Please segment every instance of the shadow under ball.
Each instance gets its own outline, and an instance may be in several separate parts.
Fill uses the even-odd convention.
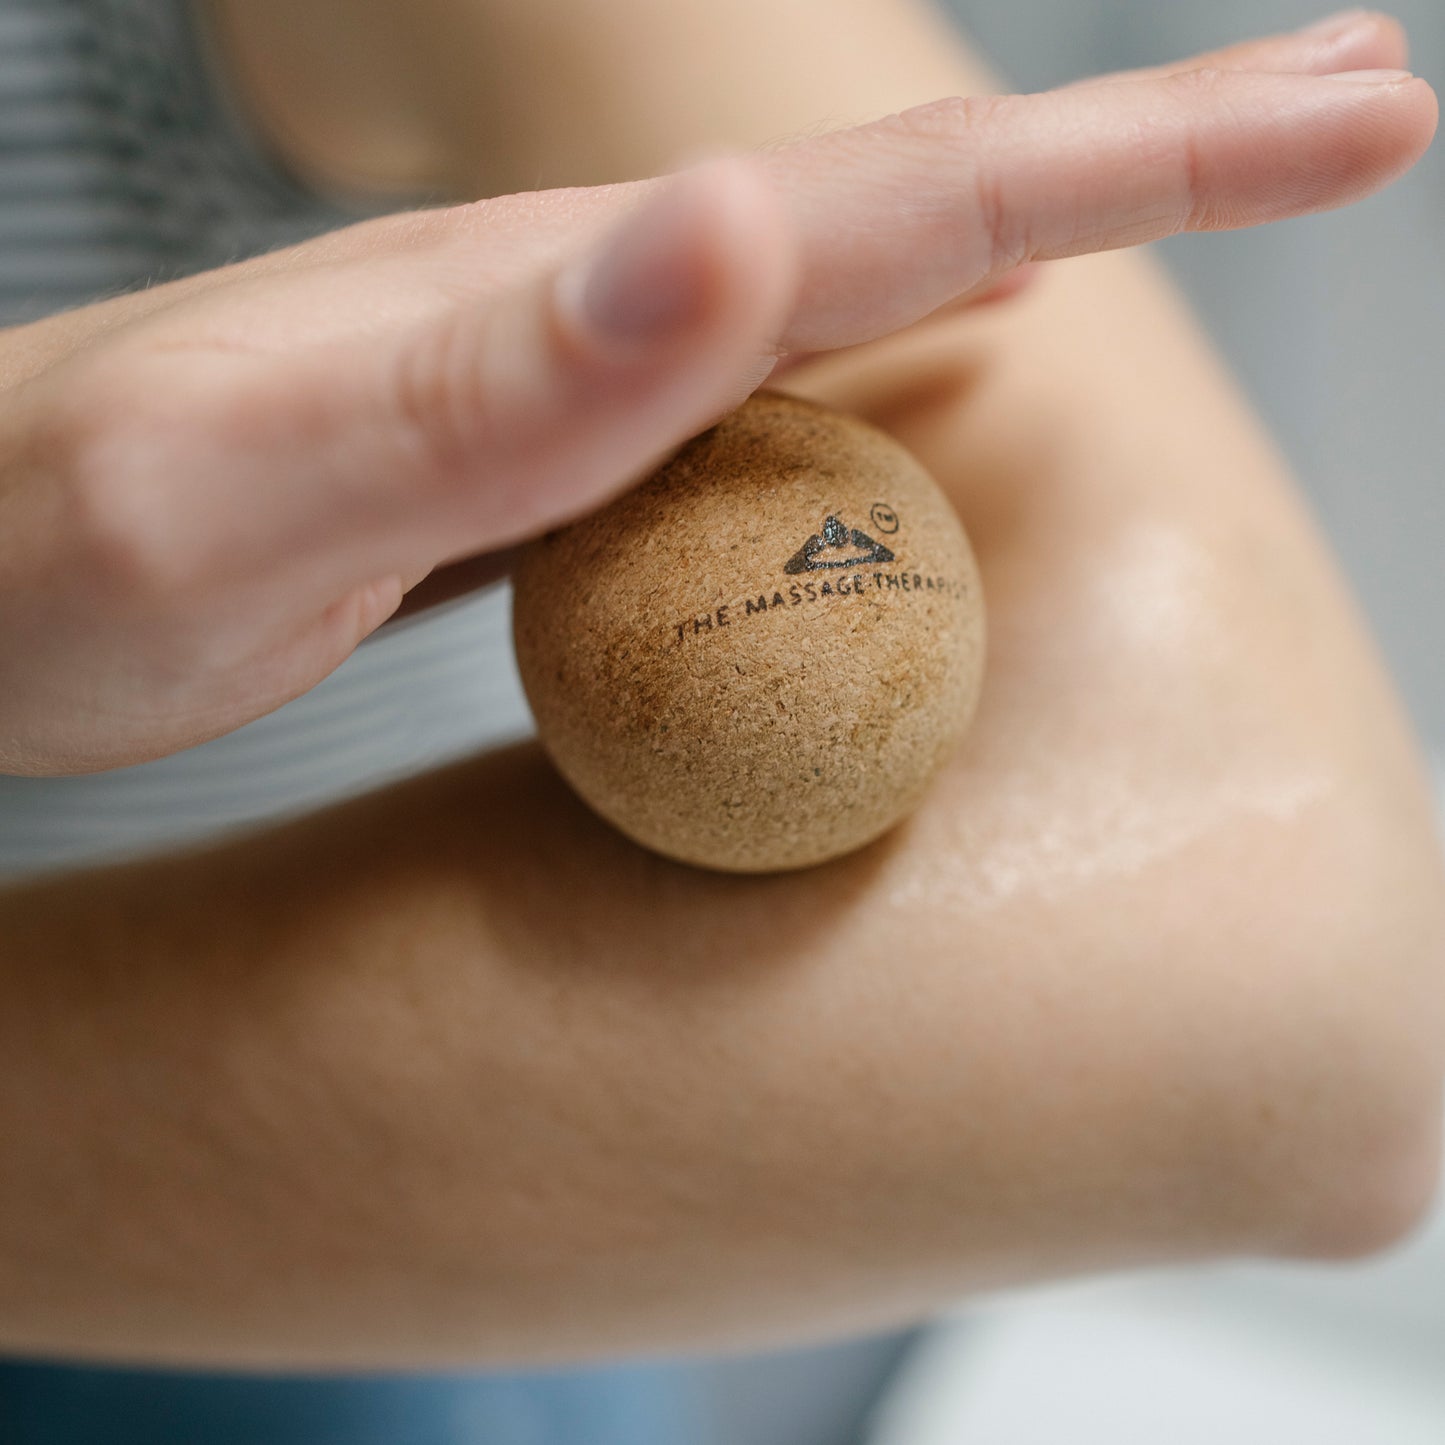
[[[901,445],[863,421],[783,394],[763,392],[682,447],[642,484],[599,512],[531,544],[514,570],[514,639],[521,677],[545,748],[564,777],[593,809],[638,843],[676,860],[724,871],[762,872],[803,867],[849,852],[876,838],[912,810],[973,719],[985,660],[984,610],[976,563],[956,513],[933,480]]]

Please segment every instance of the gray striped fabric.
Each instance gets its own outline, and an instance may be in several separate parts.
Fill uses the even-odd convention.
[[[0,0],[0,325],[25,321],[153,281],[173,278],[323,232],[358,216],[299,187],[272,162],[232,109],[184,0]],[[80,779],[0,779],[0,875],[15,876],[200,838],[220,829],[310,808],[495,742],[526,734],[531,726],[511,661],[505,595],[499,591],[371,640],[331,678],[305,697],[229,737],[157,763]]]

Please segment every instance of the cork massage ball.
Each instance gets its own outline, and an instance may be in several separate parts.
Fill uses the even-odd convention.
[[[902,446],[863,421],[783,394],[760,393],[676,452],[642,484],[599,512],[530,545],[514,571],[514,637],[520,672],[544,746],[565,778],[595,811],[647,848],[688,863],[737,873],[794,869],[841,855],[873,840],[913,809],[973,718],[984,661],[984,613],[977,568],[959,520],[936,484]]]

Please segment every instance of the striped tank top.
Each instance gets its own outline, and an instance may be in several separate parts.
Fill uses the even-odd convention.
[[[228,97],[204,35],[181,0],[0,0],[0,325],[15,324],[155,281],[169,280],[306,238],[360,218],[362,213],[318,196],[289,177],[266,152]],[[285,708],[224,738],[159,762],[77,779],[0,778],[0,878],[15,876],[200,838],[221,829],[309,809],[497,742],[527,735],[531,725],[510,655],[505,588],[375,636],[323,684]]]

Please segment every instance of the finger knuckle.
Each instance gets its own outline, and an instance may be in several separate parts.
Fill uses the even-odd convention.
[[[1028,258],[1031,243],[1026,214],[1011,203],[1006,173],[991,157],[990,135],[1011,124],[1015,112],[1016,97],[986,95],[948,98],[908,109],[879,123],[877,134],[906,150],[936,153],[940,142],[947,142],[951,151],[974,157],[972,173],[962,194],[967,227],[976,239],[980,266],[990,273],[1010,269]]]
[[[943,138],[974,134],[1006,118],[1013,105],[1013,97],[992,95],[947,97],[909,108],[879,123],[885,132],[890,131],[902,138],[933,142]]]
[[[1217,214],[1211,198],[1206,153],[1197,127],[1184,123],[1169,135],[1173,153],[1168,158],[1177,177],[1177,214],[1174,223],[1175,230],[1206,230],[1226,223]],[[1210,68],[1199,68],[1167,77],[1163,84],[1175,93],[1183,115],[1195,114],[1202,100],[1217,105],[1219,93],[1226,80],[1226,72]]]
[[[184,593],[194,581],[194,568],[163,501],[162,479],[176,475],[176,441],[168,421],[130,369],[123,364],[106,362],[81,368],[45,409],[37,431],[40,451],[58,514],[55,527],[73,564],[79,564],[93,589],[109,600],[143,602]]]
[[[1214,97],[1238,77],[1232,72],[1219,66],[1198,66],[1173,72],[1161,78],[1160,82],[1166,91],[1185,101],[1194,101],[1201,97]]]
[[[485,375],[486,347],[477,345],[476,318],[453,316],[429,326],[398,352],[390,392],[405,443],[419,458],[419,474],[447,491],[463,484],[493,431],[492,391]]]

